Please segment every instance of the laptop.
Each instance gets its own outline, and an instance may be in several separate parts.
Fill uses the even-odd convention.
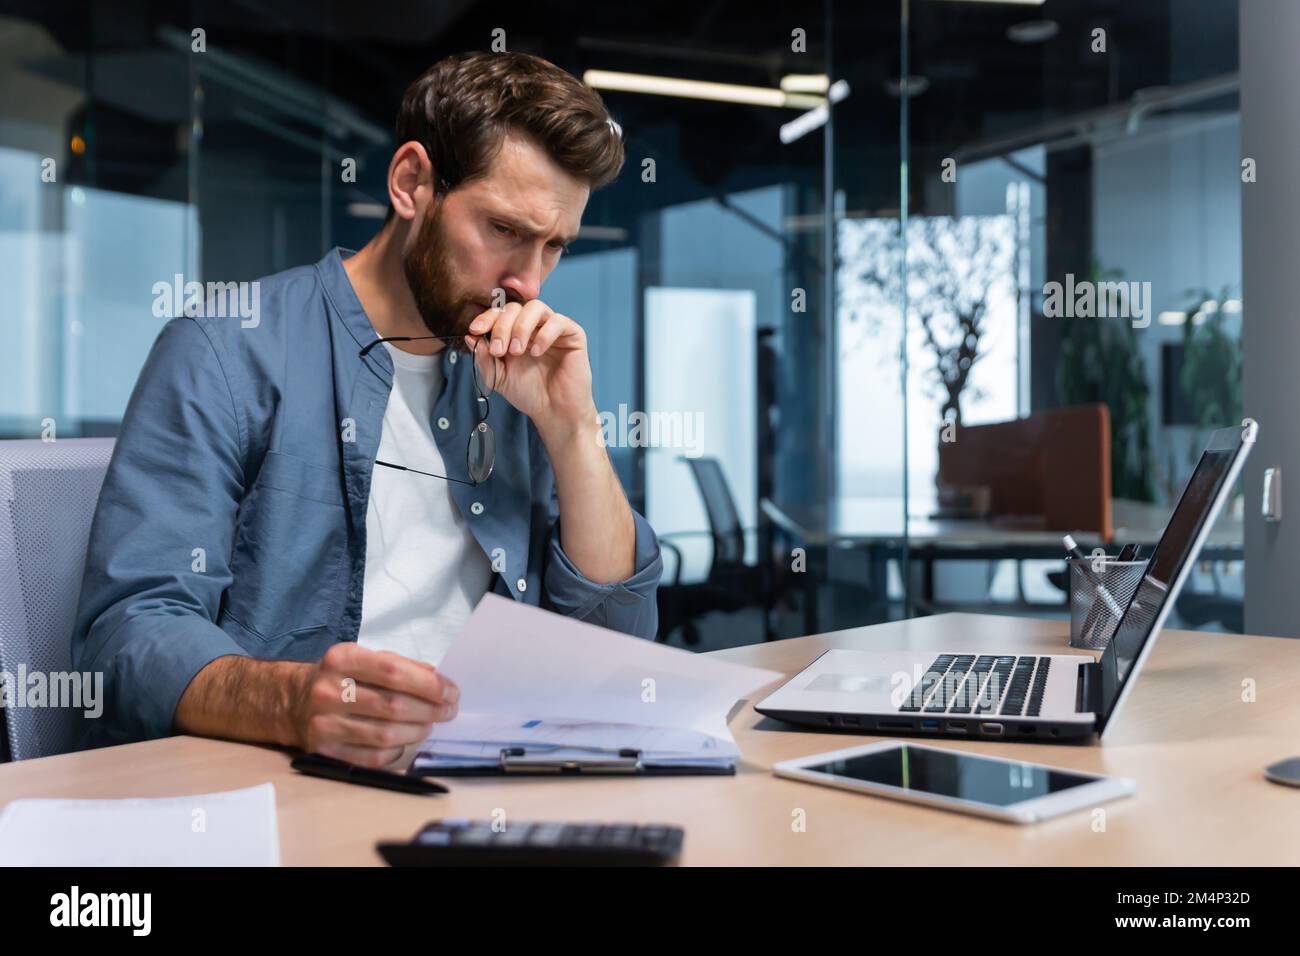
[[[756,706],[755,711],[778,720],[819,729],[855,729],[873,734],[1064,742],[1105,736],[1126,700],[1218,514],[1229,497],[1259,428],[1248,418],[1240,428],[1225,428],[1214,432],[1176,506],[1136,590],[1118,622],[1113,638],[1099,659],[1077,654],[1027,655],[995,648],[975,651],[959,647],[945,652],[829,650]]]

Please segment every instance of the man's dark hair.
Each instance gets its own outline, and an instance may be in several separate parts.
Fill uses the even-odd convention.
[[[406,89],[396,123],[397,144],[415,141],[424,146],[433,167],[436,193],[442,195],[469,181],[486,175],[508,132],[523,134],[542,148],[555,163],[571,175],[587,183],[592,192],[614,180],[624,163],[623,143],[600,96],[575,77],[538,56],[514,52],[476,52],[450,56],[439,61]]]

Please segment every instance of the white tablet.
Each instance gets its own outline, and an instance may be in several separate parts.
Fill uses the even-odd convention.
[[[1103,776],[1027,762],[971,754],[949,749],[894,741],[885,741],[781,762],[773,767],[778,776],[1017,823],[1031,823],[1133,794],[1137,787],[1132,779]]]

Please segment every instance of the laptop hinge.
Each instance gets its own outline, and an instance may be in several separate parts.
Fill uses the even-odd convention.
[[[1076,712],[1083,713],[1100,713],[1099,707],[1101,688],[1100,668],[1097,662],[1091,661],[1078,667],[1076,691]]]

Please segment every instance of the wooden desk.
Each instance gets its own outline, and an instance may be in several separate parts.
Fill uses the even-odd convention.
[[[500,779],[450,779],[451,795],[425,798],[304,777],[288,769],[289,755],[272,749],[183,737],[0,766],[2,798],[171,796],[274,783],[284,865],[376,865],[373,843],[382,838],[409,838],[425,821],[440,816],[489,817],[499,808],[515,819],[669,822],[686,828],[683,864],[706,865],[1283,865],[1300,864],[1300,790],[1266,782],[1263,766],[1300,753],[1300,641],[1171,631],[1162,636],[1123,713],[1114,736],[1103,747],[943,741],[938,745],[1132,777],[1139,782],[1136,796],[1107,804],[1106,831],[1094,833],[1091,813],[1079,812],[1038,825],[1021,827],[775,778],[768,770],[777,761],[879,738],[795,732],[754,713],[750,702],[735,710],[730,725],[746,758],[735,777]],[[794,673],[829,647],[1066,651],[1064,623],[978,615],[944,615],[715,652],[728,659]],[[1256,681],[1256,703],[1242,703],[1242,680]],[[806,815],[806,832],[793,832],[791,815],[800,808]]]

